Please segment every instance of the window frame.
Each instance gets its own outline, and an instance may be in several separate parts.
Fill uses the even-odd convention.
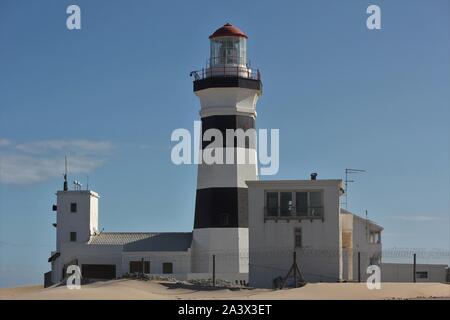
[[[69,235],[70,242],[77,242],[77,232],[75,231],[70,231],[70,237]]]
[[[325,215],[325,196],[324,198],[325,190],[323,189],[277,189],[279,190],[271,189],[264,189],[264,207],[265,211],[264,213],[266,218],[292,218],[297,219],[295,218],[306,219],[319,218],[323,219]],[[281,193],[291,193],[291,198],[292,204],[290,214],[286,215],[281,215]],[[298,211],[297,204],[297,193],[307,193],[307,210],[306,214]],[[277,214],[273,215],[269,214],[268,199],[268,194],[277,192]],[[321,207],[312,207],[310,197],[311,193],[320,193],[320,201],[322,205]],[[316,208],[321,208],[321,213],[317,215],[312,215],[310,210]]]
[[[162,274],[173,274],[173,262],[163,262],[162,265]],[[167,266],[170,265],[170,272],[165,272],[165,267]]]
[[[78,210],[77,202],[71,202],[70,205],[70,213],[76,213],[78,212],[77,208]]]

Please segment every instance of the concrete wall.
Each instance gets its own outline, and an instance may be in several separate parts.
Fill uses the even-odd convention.
[[[129,272],[129,261],[141,261],[142,257],[146,261],[150,261],[150,274],[157,275],[186,278],[186,276],[191,270],[191,251],[181,252],[123,252],[123,247],[120,245],[92,245],[76,243],[64,243],[61,248],[61,255],[57,260],[52,263],[52,281],[56,283],[62,280],[63,273],[62,272],[64,265],[77,260],[80,267],[84,264],[107,264],[116,266],[116,277],[120,277],[124,274]],[[162,275],[162,263],[170,261],[173,265],[173,274]]]
[[[194,229],[193,233],[192,256],[192,273],[212,273],[212,254],[216,255],[216,272],[222,274],[237,275],[224,280],[233,281],[237,279],[242,279],[248,276],[248,228],[205,228],[203,229]]]
[[[70,242],[70,232],[77,232],[77,242],[82,243],[87,242],[93,233],[98,230],[98,194],[91,191],[58,191],[57,196],[57,215],[56,219],[57,225],[57,251],[60,251],[60,247],[62,243]],[[71,212],[70,209],[71,203],[77,203],[77,212]]]
[[[185,252],[124,252],[122,256],[122,263],[121,268],[123,273],[129,272],[129,265],[130,261],[141,261],[142,257],[146,261],[150,261],[150,274],[157,275],[179,277],[179,275],[185,275],[191,271],[191,254],[189,250]],[[173,265],[173,274],[163,274],[162,264],[167,262],[172,263]]]
[[[413,264],[391,263],[382,263],[381,268],[381,277],[383,282],[406,282],[408,283],[413,282]],[[428,276],[426,279],[420,278],[416,275],[416,282],[447,282],[446,276],[447,278],[448,265],[418,264],[416,266],[416,272],[421,272],[425,271],[428,272]]]
[[[279,276],[285,276],[293,262],[293,251],[297,251],[297,261],[306,280],[310,282],[322,281],[327,282],[333,282],[341,279],[341,242],[339,213],[340,209],[339,203],[341,180],[298,180],[296,181],[249,181],[249,276],[250,286],[259,287],[272,287],[273,279]],[[324,199],[324,219],[310,219],[284,221],[264,220],[265,190],[276,191],[313,191],[322,190]],[[302,248],[295,248],[295,230],[300,226],[302,230]]]
[[[375,264],[379,265],[381,261],[382,243],[370,243],[369,238],[370,232],[381,232],[382,228],[370,221],[350,213],[343,213],[341,217],[342,233],[344,238],[343,245],[343,280],[350,281],[354,281],[358,280],[358,252],[360,255],[360,275],[361,281],[365,281],[370,276],[366,271],[371,262],[376,262]],[[350,237],[350,243],[347,243],[348,237]]]

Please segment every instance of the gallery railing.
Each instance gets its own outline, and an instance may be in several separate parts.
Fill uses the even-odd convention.
[[[252,69],[249,67],[238,65],[234,66],[226,65],[221,66],[217,65],[204,69],[193,71],[189,75],[194,78],[195,81],[204,79],[208,78],[227,77],[237,77],[250,79],[255,80],[261,80],[261,75],[258,69]]]

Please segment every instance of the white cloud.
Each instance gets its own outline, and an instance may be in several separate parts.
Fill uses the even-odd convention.
[[[448,220],[442,217],[434,216],[420,215],[416,215],[414,216],[391,216],[390,218],[392,219],[405,221],[416,222],[421,222],[440,221],[444,221]]]
[[[11,144],[11,143],[8,139],[2,138],[0,138],[0,147],[5,146],[7,146]]]
[[[90,172],[103,165],[113,148],[111,143],[104,141],[76,140],[45,140],[28,143],[12,145],[12,148],[0,153],[0,183],[13,184],[27,184],[41,182],[53,178],[60,177],[64,171],[64,156],[68,155],[68,161],[69,175],[85,174]]]

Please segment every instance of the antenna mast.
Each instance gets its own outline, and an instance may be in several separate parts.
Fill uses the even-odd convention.
[[[64,175],[64,182],[63,189],[64,191],[68,191],[67,173],[67,156],[65,156],[65,171],[63,177]]]
[[[356,169],[352,169],[346,168],[345,171],[345,207],[347,210],[348,206],[348,184],[354,182],[354,180],[349,180],[348,178],[349,174],[363,173],[367,171],[366,170]]]

